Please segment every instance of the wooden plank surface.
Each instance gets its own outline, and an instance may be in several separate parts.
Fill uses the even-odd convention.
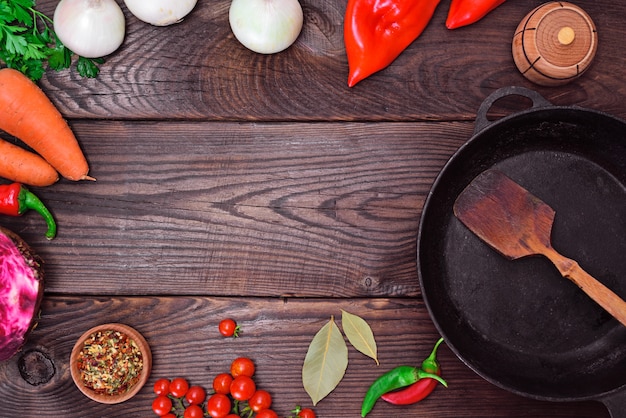
[[[97,182],[72,183],[63,179],[52,187],[33,189],[50,207],[59,225],[58,237],[49,242],[44,237],[45,225],[35,213],[18,218],[0,217],[0,224],[20,234],[45,259],[46,287],[41,321],[21,354],[0,364],[0,416],[43,417],[152,417],[150,386],[122,405],[106,406],[88,400],[72,385],[68,356],[76,339],[92,325],[120,321],[136,327],[151,343],[155,362],[149,386],[159,377],[183,376],[204,386],[237,355],[248,355],[258,363],[258,382],[274,395],[277,411],[284,417],[295,404],[311,405],[301,383],[302,362],[311,338],[333,314],[339,319],[341,309],[363,316],[371,324],[378,343],[381,366],[350,348],[348,372],[338,388],[315,407],[319,417],[357,417],[364,390],[379,374],[397,365],[421,361],[439,336],[421,297],[416,268],[416,236],[423,205],[435,178],[450,156],[472,136],[477,110],[486,97],[500,87],[518,85],[534,89],[556,105],[585,107],[626,118],[623,41],[626,3],[605,0],[577,2],[597,24],[600,45],[593,65],[581,78],[565,86],[549,88],[532,85],[514,67],[510,44],[517,25],[541,0],[507,1],[476,25],[448,32],[444,24],[450,1],[441,2],[427,30],[392,65],[351,88],[347,88],[348,69],[342,34],[345,0],[302,1],[305,17],[304,31],[292,47],[280,54],[265,56],[248,51],[236,41],[228,26],[228,1],[201,2],[182,24],[157,28],[138,21],[119,0],[127,20],[127,37],[121,49],[107,58],[97,79],[86,80],[69,71],[47,73],[39,84],[69,121],[88,159]],[[377,405],[370,417],[609,417],[605,408],[597,402],[555,403],[526,399],[496,387],[469,370],[444,344],[439,355],[450,389],[439,388],[428,401],[404,408]],[[53,369],[50,379],[33,386],[20,373],[21,361],[38,358]],[[244,336],[238,340],[222,339],[216,332],[217,321],[231,315],[244,326]],[[530,106],[529,101],[514,97],[499,101],[488,113],[493,120]],[[40,0],[36,7],[51,16],[58,1]],[[35,367],[35,378],[47,370]]]
[[[301,368],[309,344],[315,333],[334,315],[341,327],[341,309],[365,318],[371,325],[379,346],[380,367],[350,346],[348,369],[337,389],[314,408],[319,417],[359,417],[362,397],[373,380],[385,371],[395,366],[419,362],[429,353],[438,336],[422,302],[414,298],[392,299],[343,299],[160,297],[55,297],[45,299],[41,321],[24,351],[36,350],[54,363],[54,375],[46,382],[33,387],[20,376],[19,362],[0,363],[0,392],[4,411],[20,411],[20,416],[38,416],[44,409],[46,417],[90,416],[148,417],[153,396],[149,388],[142,390],[133,400],[119,405],[107,406],[90,401],[78,391],[71,380],[68,361],[73,345],[80,335],[91,327],[109,321],[129,324],[141,332],[151,345],[154,358],[153,373],[147,385],[152,385],[157,378],[183,376],[195,384],[210,387],[213,376],[227,370],[232,360],[241,355],[251,357],[257,365],[256,382],[274,395],[276,410],[284,417],[294,405],[312,406],[301,384]],[[407,407],[393,407],[380,402],[368,417],[414,416],[532,418],[558,417],[569,418],[609,417],[603,407],[596,402],[550,403],[522,398],[495,387],[474,375],[444,344],[439,354],[442,369],[450,384],[449,389],[439,388],[425,402]],[[236,317],[244,330],[240,339],[224,338],[217,333],[217,323],[224,317]]]
[[[49,74],[41,83],[68,117],[137,119],[279,120],[473,120],[477,108],[487,95],[499,87],[517,85],[535,88],[556,104],[578,104],[626,117],[622,99],[626,92],[623,80],[624,55],[621,40],[626,38],[623,21],[626,10],[626,3],[606,0],[577,2],[592,18],[598,29],[599,45],[595,60],[585,76],[571,84],[556,88],[541,88],[530,83],[518,72],[512,59],[511,42],[517,25],[540,1],[509,1],[494,10],[488,18],[470,26],[451,31],[444,27],[449,1],[442,1],[426,30],[390,67],[352,88],[347,87],[347,60],[343,43],[343,17],[346,1],[302,1],[305,18],[303,32],[294,45],[283,53],[266,56],[250,52],[237,42],[228,26],[228,0],[220,0],[205,4],[201,3],[181,24],[163,28],[146,25],[127,13],[127,37],[121,49],[107,59],[98,78],[94,80],[85,80],[71,73]],[[56,1],[40,1],[41,10],[53,11]]]

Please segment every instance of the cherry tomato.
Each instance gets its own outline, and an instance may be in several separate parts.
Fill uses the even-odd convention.
[[[218,328],[220,333],[225,337],[237,337],[240,330],[239,326],[236,323],[233,319],[227,318],[219,322]]]
[[[312,409],[308,408],[304,408],[299,412],[297,416],[300,418],[316,418],[316,414],[315,413]]]
[[[157,380],[154,384],[154,392],[158,395],[168,395],[169,393],[169,387],[170,383],[169,379],[162,378]]]
[[[263,410],[258,412],[255,416],[255,418],[278,418],[278,414],[277,413],[270,409],[265,409]]]
[[[255,372],[255,367],[254,363],[251,359],[244,357],[239,357],[234,360],[231,364],[230,372],[233,378],[240,376],[245,376],[252,377]]]
[[[231,407],[231,402],[228,396],[221,394],[213,394],[207,402],[207,413],[213,418],[225,418],[230,413]]]
[[[204,388],[200,386],[191,386],[188,390],[185,396],[185,399],[189,405],[198,405],[205,401],[206,396],[206,392]]]
[[[201,407],[197,405],[193,404],[192,404],[185,409],[184,413],[183,418],[203,418],[204,414],[204,413]]]
[[[272,398],[270,393],[264,390],[257,390],[248,401],[248,405],[252,411],[257,412],[265,409],[269,409],[272,403]]]
[[[165,415],[161,418],[177,418],[176,415],[173,414],[173,413],[169,413]]]
[[[184,397],[187,392],[189,388],[189,385],[186,379],[178,377],[172,380],[169,387],[169,391],[171,395],[177,398]]]
[[[172,408],[172,402],[170,398],[164,395],[158,395],[154,400],[152,404],[152,409],[155,414],[161,417],[166,415],[171,412]]]
[[[216,376],[213,381],[213,390],[217,393],[228,395],[230,392],[230,386],[234,378],[228,373],[221,373]]]
[[[256,386],[254,382],[250,376],[236,376],[230,386],[230,393],[233,398],[240,401],[246,401],[252,397],[256,390]]]

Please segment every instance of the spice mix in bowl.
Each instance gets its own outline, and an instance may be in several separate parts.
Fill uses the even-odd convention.
[[[131,398],[141,389],[148,379],[152,364],[152,356],[149,346],[143,336],[134,329],[126,325],[117,323],[110,323],[97,326],[88,330],[79,338],[72,351],[70,359],[71,375],[76,385],[83,394],[91,399],[101,403],[112,404],[122,402]]]

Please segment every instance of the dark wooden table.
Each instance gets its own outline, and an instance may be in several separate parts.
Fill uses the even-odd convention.
[[[39,84],[67,118],[80,141],[97,182],[73,183],[63,180],[48,188],[35,190],[52,209],[60,227],[56,240],[45,241],[43,223],[37,215],[0,219],[0,223],[24,237],[46,261],[46,288],[40,322],[21,353],[0,365],[1,417],[151,417],[152,385],[157,378],[181,376],[205,387],[238,356],[249,356],[257,363],[257,383],[274,395],[274,408],[284,417],[294,405],[312,406],[300,380],[303,360],[312,337],[333,314],[339,320],[342,308],[369,321],[379,346],[380,367],[350,347],[348,369],[339,387],[315,407],[319,417],[358,417],[365,389],[380,374],[400,364],[418,364],[439,337],[421,298],[416,269],[416,235],[423,204],[434,179],[449,157],[472,135],[477,108],[490,93],[503,86],[518,85],[535,89],[554,104],[583,106],[626,118],[625,47],[626,3],[604,0],[578,2],[596,22],[600,38],[596,59],[588,72],[567,86],[549,88],[532,85],[515,69],[510,44],[517,24],[541,1],[509,0],[476,25],[449,32],[444,26],[449,0],[441,2],[429,27],[390,67],[349,89],[343,35],[344,0],[304,1],[305,25],[297,42],[282,54],[263,56],[248,51],[236,41],[228,26],[228,0],[202,1],[181,24],[159,28],[137,21],[122,4],[127,20],[127,36],[121,49],[107,59],[97,79],[82,79],[73,72],[47,73]],[[155,363],[148,385],[131,401],[109,406],[89,401],[75,388],[69,372],[69,354],[78,337],[90,327],[107,322],[122,322],[137,328],[151,344]],[[450,389],[439,389],[425,401],[409,407],[376,406],[370,417],[420,416],[445,417],[609,417],[604,407],[598,402],[555,403],[522,398],[486,382],[467,367],[444,344],[439,356]],[[240,339],[220,338],[217,323],[224,317],[235,317],[244,331]],[[492,109],[495,118],[525,107],[525,103],[510,101]],[[33,374],[42,366],[41,376],[29,383],[19,371],[25,360]],[[57,1],[41,0],[37,7],[51,16]]]

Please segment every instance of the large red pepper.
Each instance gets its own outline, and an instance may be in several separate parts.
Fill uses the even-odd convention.
[[[427,397],[435,388],[438,383],[435,379],[426,378],[418,381],[409,386],[397,391],[392,391],[384,394],[380,397],[387,402],[397,405],[409,405],[420,401]],[[441,375],[441,371],[440,366],[436,358],[437,349],[444,340],[440,338],[427,358],[421,363],[421,369],[426,372]]]
[[[31,192],[25,187],[19,183],[14,183],[6,185],[0,185],[0,214],[15,216],[20,216],[29,209],[33,209],[42,215],[46,222],[48,227],[46,234],[47,239],[52,239],[56,234],[56,224],[50,212],[37,196]]]
[[[446,22],[446,27],[449,29],[454,29],[475,23],[504,2],[506,0],[452,0]]]
[[[349,70],[348,84],[351,88],[360,81],[391,64],[423,31],[429,23],[440,0],[348,0],[344,24],[344,41],[348,58]]]

